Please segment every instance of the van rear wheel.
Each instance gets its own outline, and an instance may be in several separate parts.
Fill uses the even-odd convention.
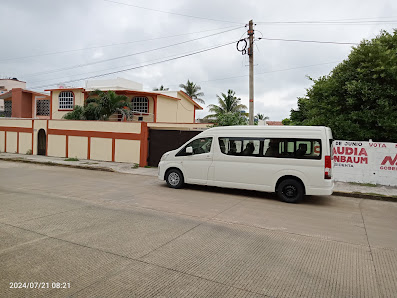
[[[282,181],[279,185],[277,190],[277,194],[280,200],[284,202],[291,203],[296,203],[300,202],[303,198],[304,194],[304,190],[302,184],[299,182],[293,179],[287,179]]]
[[[181,171],[177,169],[172,169],[168,171],[166,175],[166,180],[167,184],[169,187],[177,189],[182,188],[182,187],[184,183],[184,179],[183,175]]]

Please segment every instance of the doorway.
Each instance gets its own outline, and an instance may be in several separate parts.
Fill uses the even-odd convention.
[[[38,133],[38,147],[37,154],[40,155],[46,155],[46,133],[44,129],[40,129]]]

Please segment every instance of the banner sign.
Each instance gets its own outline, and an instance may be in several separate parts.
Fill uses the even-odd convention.
[[[397,144],[393,143],[366,142],[358,141],[351,141],[335,140],[333,144],[332,154],[333,158],[333,169],[334,177],[336,181],[367,183],[397,186]]]

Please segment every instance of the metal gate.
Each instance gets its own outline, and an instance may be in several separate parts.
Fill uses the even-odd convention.
[[[149,148],[148,165],[157,167],[163,154],[168,151],[176,149],[182,145],[190,139],[200,133],[202,131],[193,131],[171,130],[161,130],[149,129]]]

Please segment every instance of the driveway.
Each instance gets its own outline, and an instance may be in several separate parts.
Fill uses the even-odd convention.
[[[295,205],[279,202],[274,195],[265,193],[194,186],[179,190],[170,189],[161,181],[154,177],[46,166],[0,161],[0,297],[62,297],[67,296],[80,297],[300,297],[393,297],[397,292],[397,203],[331,196],[306,198],[303,203]],[[10,288],[10,286],[39,287],[43,288]]]

